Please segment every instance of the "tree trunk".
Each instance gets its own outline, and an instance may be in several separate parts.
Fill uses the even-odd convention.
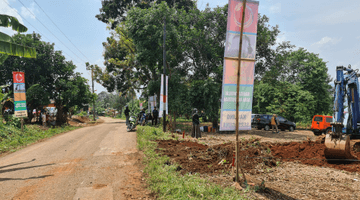
[[[56,124],[57,123],[59,125],[64,125],[62,124],[67,123],[67,114],[68,113],[64,112],[64,108],[61,104],[60,106],[57,106]]]

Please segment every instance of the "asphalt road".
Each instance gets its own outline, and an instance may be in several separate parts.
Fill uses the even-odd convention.
[[[141,172],[138,167],[141,155],[136,148],[136,132],[126,132],[125,121],[107,118],[103,118],[106,122],[96,126],[86,127],[60,135],[56,136],[45,141],[27,147],[14,153],[4,156],[0,158],[0,199],[57,199],[61,200],[70,199],[78,200],[89,199],[128,199],[130,193],[136,193],[136,179],[141,179]]]

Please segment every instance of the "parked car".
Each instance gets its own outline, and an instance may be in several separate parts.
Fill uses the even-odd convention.
[[[271,129],[271,121],[272,115],[264,114],[257,114],[256,116],[255,114],[253,121],[252,119],[252,124],[254,124],[254,128],[255,127],[260,130],[261,129],[263,128],[267,131]],[[294,131],[296,128],[296,124],[293,122],[292,122],[281,116],[277,116],[278,124],[278,129],[280,129],[282,131],[288,130],[290,131]]]
[[[332,121],[333,123],[333,118],[332,116],[318,115],[314,115],[312,121],[311,130],[313,131],[314,135],[320,135],[323,133],[327,134],[331,129],[332,128],[330,124]]]
[[[253,120],[255,116],[256,115],[258,114],[251,114],[251,128],[256,128],[256,125],[254,120]]]

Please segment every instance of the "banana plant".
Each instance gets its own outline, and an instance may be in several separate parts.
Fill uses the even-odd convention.
[[[4,33],[0,32],[0,64],[1,64],[6,60],[9,55],[14,56],[18,56],[28,58],[36,58],[36,49],[18,44],[14,43],[12,37]],[[3,27],[10,27],[15,31],[22,32],[26,32],[28,29],[17,20],[17,18],[8,15],[2,14],[0,14],[0,26]]]

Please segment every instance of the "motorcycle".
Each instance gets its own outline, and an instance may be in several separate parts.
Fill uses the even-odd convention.
[[[129,123],[127,127],[127,132],[129,132],[135,129],[137,124],[137,121],[135,116],[130,116],[129,121]]]
[[[145,126],[146,122],[146,114],[144,113],[140,113],[139,115],[140,121],[139,119],[138,124],[142,124],[140,125]]]

